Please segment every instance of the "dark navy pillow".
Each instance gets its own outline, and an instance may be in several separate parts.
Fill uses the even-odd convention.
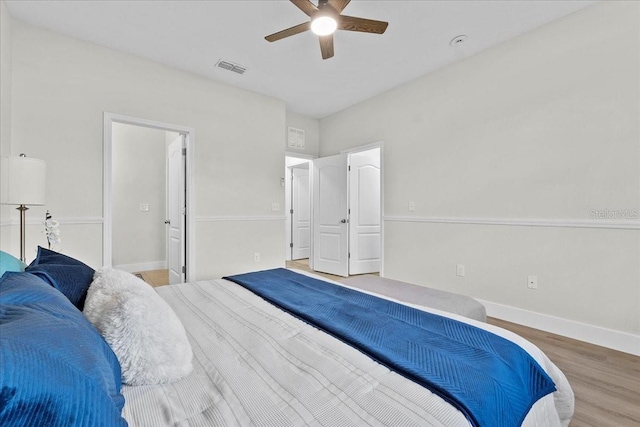
[[[62,254],[38,246],[37,257],[24,271],[37,275],[64,294],[79,310],[83,309],[87,291],[92,281],[95,270],[78,260]]]
[[[58,291],[33,274],[8,272],[0,278],[0,358],[2,365],[0,372],[0,426],[42,426],[65,427],[74,425],[97,426],[127,426],[121,415],[124,399],[120,392],[121,382],[121,368],[114,353],[99,333],[73,305]]]

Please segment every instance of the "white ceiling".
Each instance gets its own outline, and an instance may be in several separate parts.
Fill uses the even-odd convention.
[[[69,1],[21,1],[7,1],[11,17],[45,28],[202,75],[212,79],[284,100],[289,111],[320,118],[338,111],[451,63],[517,36],[594,3],[594,0],[482,1],[409,1],[353,0],[343,14],[390,22],[384,35],[338,31],[335,36],[335,57],[322,61],[317,37],[308,31],[271,44],[264,40],[264,36],[303,22],[309,18],[287,0],[223,1],[219,0],[201,1],[103,1],[99,0]],[[248,68],[242,76],[214,66],[220,58]],[[449,41],[463,33],[469,38],[461,47],[451,47]]]

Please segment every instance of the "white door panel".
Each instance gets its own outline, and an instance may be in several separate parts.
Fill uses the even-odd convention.
[[[170,284],[184,283],[184,274],[183,269],[185,258],[185,241],[184,237],[185,225],[185,157],[183,154],[183,140],[184,136],[180,135],[176,140],[169,144],[167,151],[167,187],[168,191],[167,198],[167,224],[168,228],[167,235],[167,246],[169,278]]]
[[[310,242],[310,227],[299,227],[296,235],[294,241],[294,249],[297,253],[295,259],[309,258]]]
[[[313,266],[314,270],[347,277],[349,273],[348,250],[348,226],[347,222],[348,216],[347,183],[347,154],[332,156],[313,160],[313,246]]]
[[[381,244],[381,207],[380,196],[381,192],[380,171],[380,148],[351,154],[349,159],[350,163],[349,189],[350,197],[350,212],[349,237],[351,257],[349,259],[349,274],[360,274],[380,272]]]
[[[310,250],[310,226],[311,222],[310,199],[310,188],[309,169],[308,164],[303,167],[292,167],[292,208],[293,212],[292,217],[292,260],[309,258]]]
[[[359,233],[357,236],[357,242],[359,253],[358,251],[358,260],[374,261],[378,261],[380,257],[380,233]]]

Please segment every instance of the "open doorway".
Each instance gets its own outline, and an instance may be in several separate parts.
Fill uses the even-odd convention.
[[[170,184],[167,171],[167,147],[172,141],[180,138],[180,134],[164,130],[113,122],[112,133],[112,263],[114,268],[134,273],[152,285],[160,285],[169,284],[167,228],[165,223],[168,219],[167,212],[170,207],[167,191]]]
[[[285,190],[286,234],[285,261],[308,260],[310,253],[311,229],[310,172],[310,165],[311,159],[289,156],[285,156]]]
[[[285,196],[287,217],[285,258],[288,267],[311,271],[333,278],[359,274],[382,274],[383,261],[383,191],[382,142],[347,150],[339,155],[320,158],[300,158],[293,155],[285,157]],[[303,204],[302,208],[295,206],[296,197]],[[307,252],[307,238],[309,243]]]
[[[312,245],[310,266],[313,270],[344,277],[356,274],[380,273],[382,266],[382,243],[383,237],[382,214],[383,199],[382,182],[382,142],[347,151],[337,155],[314,159],[312,166]]]
[[[193,242],[192,235],[191,182],[193,129],[185,127],[105,113],[104,140],[104,241],[103,264],[134,273],[152,285],[172,284],[188,281],[189,273],[193,267],[192,252]]]

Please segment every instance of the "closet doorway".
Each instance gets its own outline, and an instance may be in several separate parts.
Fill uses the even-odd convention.
[[[153,285],[181,283],[189,280],[189,274],[193,267],[192,251],[193,243],[193,223],[191,195],[193,136],[193,129],[185,127],[108,113],[105,113],[104,120],[104,241],[103,264],[134,273]]]

